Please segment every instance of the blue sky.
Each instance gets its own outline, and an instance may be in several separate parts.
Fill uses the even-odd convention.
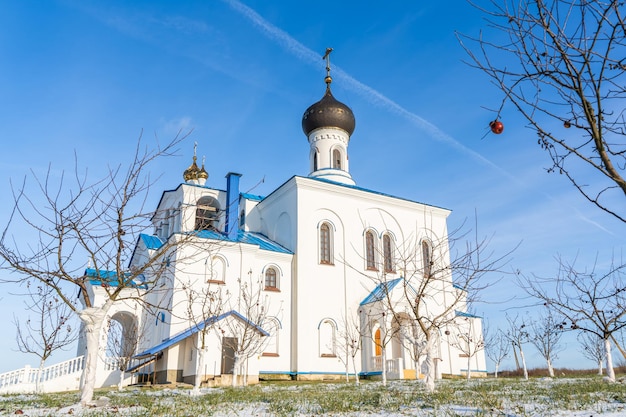
[[[465,2],[395,2],[345,1],[324,5],[287,1],[132,1],[36,1],[0,3],[0,143],[0,194],[10,196],[10,182],[45,173],[50,163],[54,174],[74,168],[74,152],[93,178],[101,177],[108,164],[127,163],[141,133],[148,144],[156,137],[165,142],[180,130],[194,129],[177,156],[152,165],[153,176],[161,176],[150,198],[155,205],[163,189],[171,189],[182,181],[182,172],[190,163],[194,141],[198,142],[198,156],[206,156],[209,185],[224,188],[224,176],[228,171],[242,172],[241,189],[264,196],[293,175],[308,175],[309,146],[300,126],[303,111],[324,94],[324,50],[331,46],[335,97],[351,107],[357,119],[349,150],[351,174],[359,186],[450,209],[450,229],[477,213],[481,235],[492,236],[492,249],[502,253],[520,244],[509,263],[510,268],[546,276],[556,273],[556,254],[589,263],[597,256],[602,264],[624,249],[623,225],[586,203],[561,175],[545,173],[550,161],[512,107],[505,106],[501,116],[506,128],[502,135],[487,134],[501,96],[485,76],[462,62],[466,57],[455,36],[455,31],[475,35],[486,25],[478,12]],[[484,293],[474,312],[485,316],[493,328],[502,322],[505,312],[523,314],[529,309],[508,275]],[[0,321],[0,372],[36,363],[36,358],[15,352],[14,327],[9,319]],[[0,313],[7,319],[15,312],[23,315],[22,302],[8,286],[3,291]],[[593,367],[592,362],[582,361],[572,341],[555,366]],[[9,197],[0,206],[0,223],[5,223],[10,213]],[[526,348],[531,367],[543,365],[530,346]],[[72,352],[57,356],[69,359]]]

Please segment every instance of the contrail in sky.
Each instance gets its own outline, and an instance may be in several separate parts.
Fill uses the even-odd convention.
[[[478,153],[468,148],[452,137],[428,121],[404,108],[374,89],[360,82],[339,68],[335,66],[334,71],[338,78],[346,82],[347,87],[360,94],[373,103],[382,106],[407,119],[436,139],[446,143],[495,169],[512,180],[521,184],[518,178],[509,173]],[[324,67],[321,55],[303,45],[292,37],[286,32],[268,22],[254,10],[236,0],[223,0],[232,8],[247,18],[267,36],[276,41],[300,59],[311,64]]]
[[[467,147],[425,119],[407,110],[381,93],[357,80],[338,67],[334,67],[334,74],[337,74],[337,78],[344,80],[348,88],[360,94],[374,104],[379,105],[405,118],[434,138],[447,144],[497,171],[522,187],[527,187],[520,179],[489,160],[483,156]],[[223,0],[234,10],[247,18],[269,38],[274,40],[302,61],[318,66],[324,65],[320,55],[303,45],[286,32],[268,22],[260,15],[256,11],[236,0]],[[587,217],[578,210],[574,209],[581,219],[610,234],[613,233]],[[557,200],[553,197],[545,193],[541,194],[553,201]]]

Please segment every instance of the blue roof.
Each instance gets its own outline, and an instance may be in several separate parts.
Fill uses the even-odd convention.
[[[88,282],[92,285],[104,285],[113,287],[117,287],[119,284],[116,271],[101,270],[97,270],[93,268],[87,268],[84,273],[86,277],[93,278]],[[145,289],[148,287],[145,283],[145,276],[142,274],[138,274],[129,282],[124,283],[127,287]],[[128,272],[124,273],[125,281],[132,275]]]
[[[143,234],[144,233],[140,234],[140,238],[148,249],[153,250],[159,249],[163,244],[163,242],[158,236]]]
[[[385,299],[387,295],[403,278],[401,277],[390,281],[386,281],[379,284],[376,287],[359,305],[365,305],[373,302],[377,302]]]
[[[293,253],[279,244],[271,240],[262,234],[253,232],[247,232],[240,230],[238,231],[237,238],[234,240],[229,239],[227,235],[215,230],[202,230],[194,232],[198,237],[203,238],[249,244],[259,246],[260,249],[276,252],[291,254]]]
[[[230,316],[233,316],[241,320],[248,325],[250,325],[264,336],[269,336],[269,333],[253,323],[235,310],[231,310],[218,316],[214,316],[207,319],[199,324],[179,333],[157,345],[133,356],[133,358],[143,358],[155,355],[168,348],[205,329],[206,327],[218,322]]]
[[[455,313],[456,316],[471,318],[482,318],[482,317],[469,313],[456,310]]]
[[[240,196],[246,199],[256,201],[260,201],[264,199],[264,197],[259,195],[256,195],[248,193],[241,193]]]

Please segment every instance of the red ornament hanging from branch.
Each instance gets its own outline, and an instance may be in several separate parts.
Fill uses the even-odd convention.
[[[504,128],[504,126],[502,122],[498,120],[494,120],[489,123],[489,127],[490,126],[492,132],[495,134],[500,134],[503,132]]]

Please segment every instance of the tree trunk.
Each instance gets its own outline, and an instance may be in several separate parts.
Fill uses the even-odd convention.
[[[609,338],[605,338],[607,339],[604,339],[604,343],[606,358],[606,373],[608,378],[610,382],[615,382],[615,373],[613,367],[611,349],[611,344]]]
[[[200,347],[197,351],[197,356],[196,369],[194,381],[194,385],[193,392],[198,393],[202,382],[202,378],[204,373],[205,353],[205,349]]]
[[[382,349],[382,376],[382,380],[383,386],[387,386],[387,381],[386,352],[386,346],[383,346]]]
[[[550,358],[547,358],[547,364],[549,377],[553,377],[555,376],[554,371],[553,365],[552,364]]]
[[[469,380],[471,379],[471,368],[470,370],[471,364],[471,355],[468,354],[467,365],[467,374],[466,379]]]
[[[233,362],[233,366],[232,383],[231,385],[233,388],[237,386],[237,382],[238,374],[240,363],[240,356],[238,352],[235,352],[234,355]]]
[[[105,316],[109,308],[108,302],[101,308],[96,308],[92,307],[84,309],[78,313],[80,320],[83,322],[86,341],[86,347],[85,364],[82,377],[81,398],[81,404],[87,405],[92,401],[95,387],[98,356],[100,345],[100,335]]]
[[[498,378],[499,364],[500,363],[495,363],[495,368],[494,377],[497,378]]]
[[[123,385],[124,375],[124,371],[122,370],[120,370],[120,374],[118,382],[118,391],[123,391]]]
[[[598,375],[602,375],[603,373],[603,365],[602,360],[599,360],[598,363]]]
[[[426,348],[424,364],[425,368],[425,386],[428,392],[435,392],[435,369],[432,356],[433,347],[432,346],[432,337],[427,337]]]
[[[528,381],[529,377],[526,363],[525,358],[525,354],[524,356],[523,350],[521,346],[519,346],[519,350],[520,356],[522,362],[524,379]]]
[[[352,362],[355,375],[355,384],[358,386],[360,384],[358,372],[357,372],[355,356],[352,356]]]
[[[42,391],[42,381],[41,381],[43,374],[43,369],[45,365],[45,359],[41,359],[40,361],[38,370],[35,383],[36,381],[35,387],[36,393],[40,394]]]

